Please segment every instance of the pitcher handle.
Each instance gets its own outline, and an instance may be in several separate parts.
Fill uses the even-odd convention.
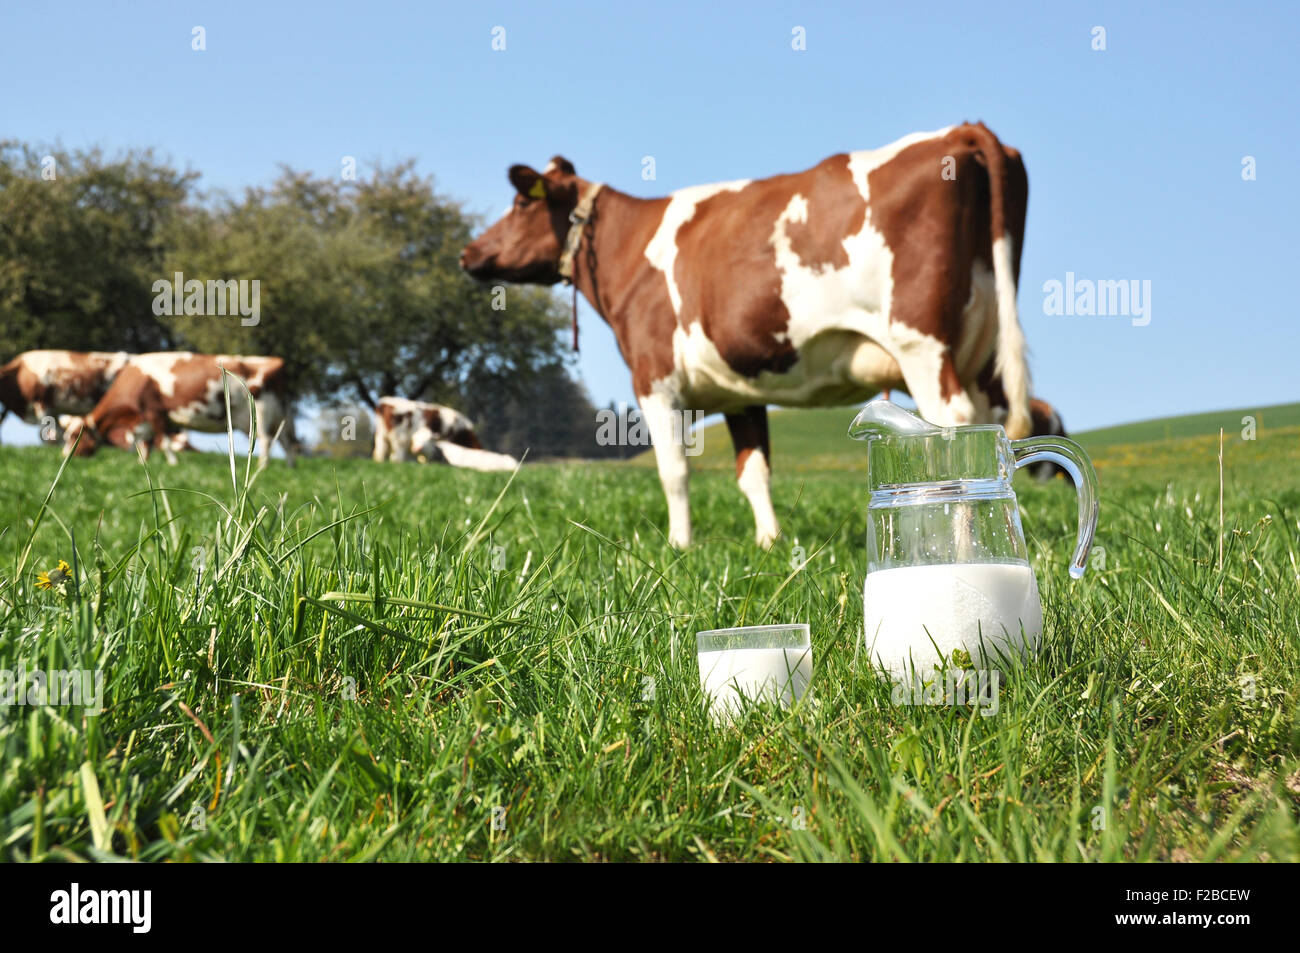
[[[1097,477],[1090,459],[1080,446],[1068,438],[1057,436],[1047,436],[1011,441],[1016,469],[1038,462],[1047,461],[1059,465],[1071,476],[1076,488],[1079,506],[1077,543],[1069,569],[1070,577],[1080,579],[1085,571],[1087,557],[1093,542],[1099,510]]]

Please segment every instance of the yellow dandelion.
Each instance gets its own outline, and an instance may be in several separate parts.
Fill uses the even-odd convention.
[[[69,580],[71,568],[67,562],[60,559],[56,568],[40,572],[37,577],[37,587],[41,589],[48,589],[61,586]]]

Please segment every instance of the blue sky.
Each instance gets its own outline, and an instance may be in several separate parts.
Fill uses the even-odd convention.
[[[540,167],[557,151],[574,161],[580,174],[638,195],[659,195],[690,184],[798,170],[834,152],[879,146],[909,132],[980,118],[1026,157],[1031,192],[1019,304],[1038,392],[1058,406],[1072,430],[1177,413],[1296,400],[1298,326],[1292,284],[1300,211],[1297,7],[1189,4],[1177,14],[1131,4],[912,4],[694,3],[111,3],[5,4],[0,22],[0,136],[108,149],[147,146],[202,173],[203,188],[233,190],[273,179],[280,163],[336,175],[346,154],[366,164],[411,157],[465,208],[493,219],[511,199],[504,170],[518,160]],[[1137,328],[1128,317],[1045,315],[1043,285],[1069,272],[1083,279],[1151,281],[1150,324]],[[609,331],[584,303],[579,372],[597,402],[632,399],[629,377]],[[191,50],[192,27],[206,30],[206,51]],[[656,181],[640,178],[646,155],[655,157]],[[1255,157],[1256,180],[1242,179],[1244,156]],[[805,28],[806,50],[791,49],[794,27]],[[505,27],[506,50],[491,49],[496,26]],[[1093,50],[1096,26],[1105,28],[1105,51]]]

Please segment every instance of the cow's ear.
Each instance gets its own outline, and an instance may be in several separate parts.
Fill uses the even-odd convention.
[[[545,171],[548,173],[557,171],[566,175],[576,175],[576,170],[573,164],[568,160],[562,156],[556,154],[549,162]]]
[[[520,195],[535,199],[546,199],[546,183],[542,176],[530,167],[523,165],[514,165],[509,170],[508,175],[510,180]]]

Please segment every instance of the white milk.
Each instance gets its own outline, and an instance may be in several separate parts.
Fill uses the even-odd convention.
[[[711,711],[715,718],[722,719],[742,708],[741,695],[749,699],[776,700],[784,707],[803,697],[812,675],[812,647],[768,648],[730,649],[698,653],[701,687],[710,698]]]
[[[999,653],[1013,659],[1037,649],[1042,633],[1042,612],[1035,578],[1029,565],[1009,563],[972,563],[901,567],[868,573],[864,586],[865,644],[873,664],[897,676],[929,674],[943,658],[950,661],[955,649],[965,649],[977,668],[998,668]],[[985,651],[981,658],[981,632]]]

